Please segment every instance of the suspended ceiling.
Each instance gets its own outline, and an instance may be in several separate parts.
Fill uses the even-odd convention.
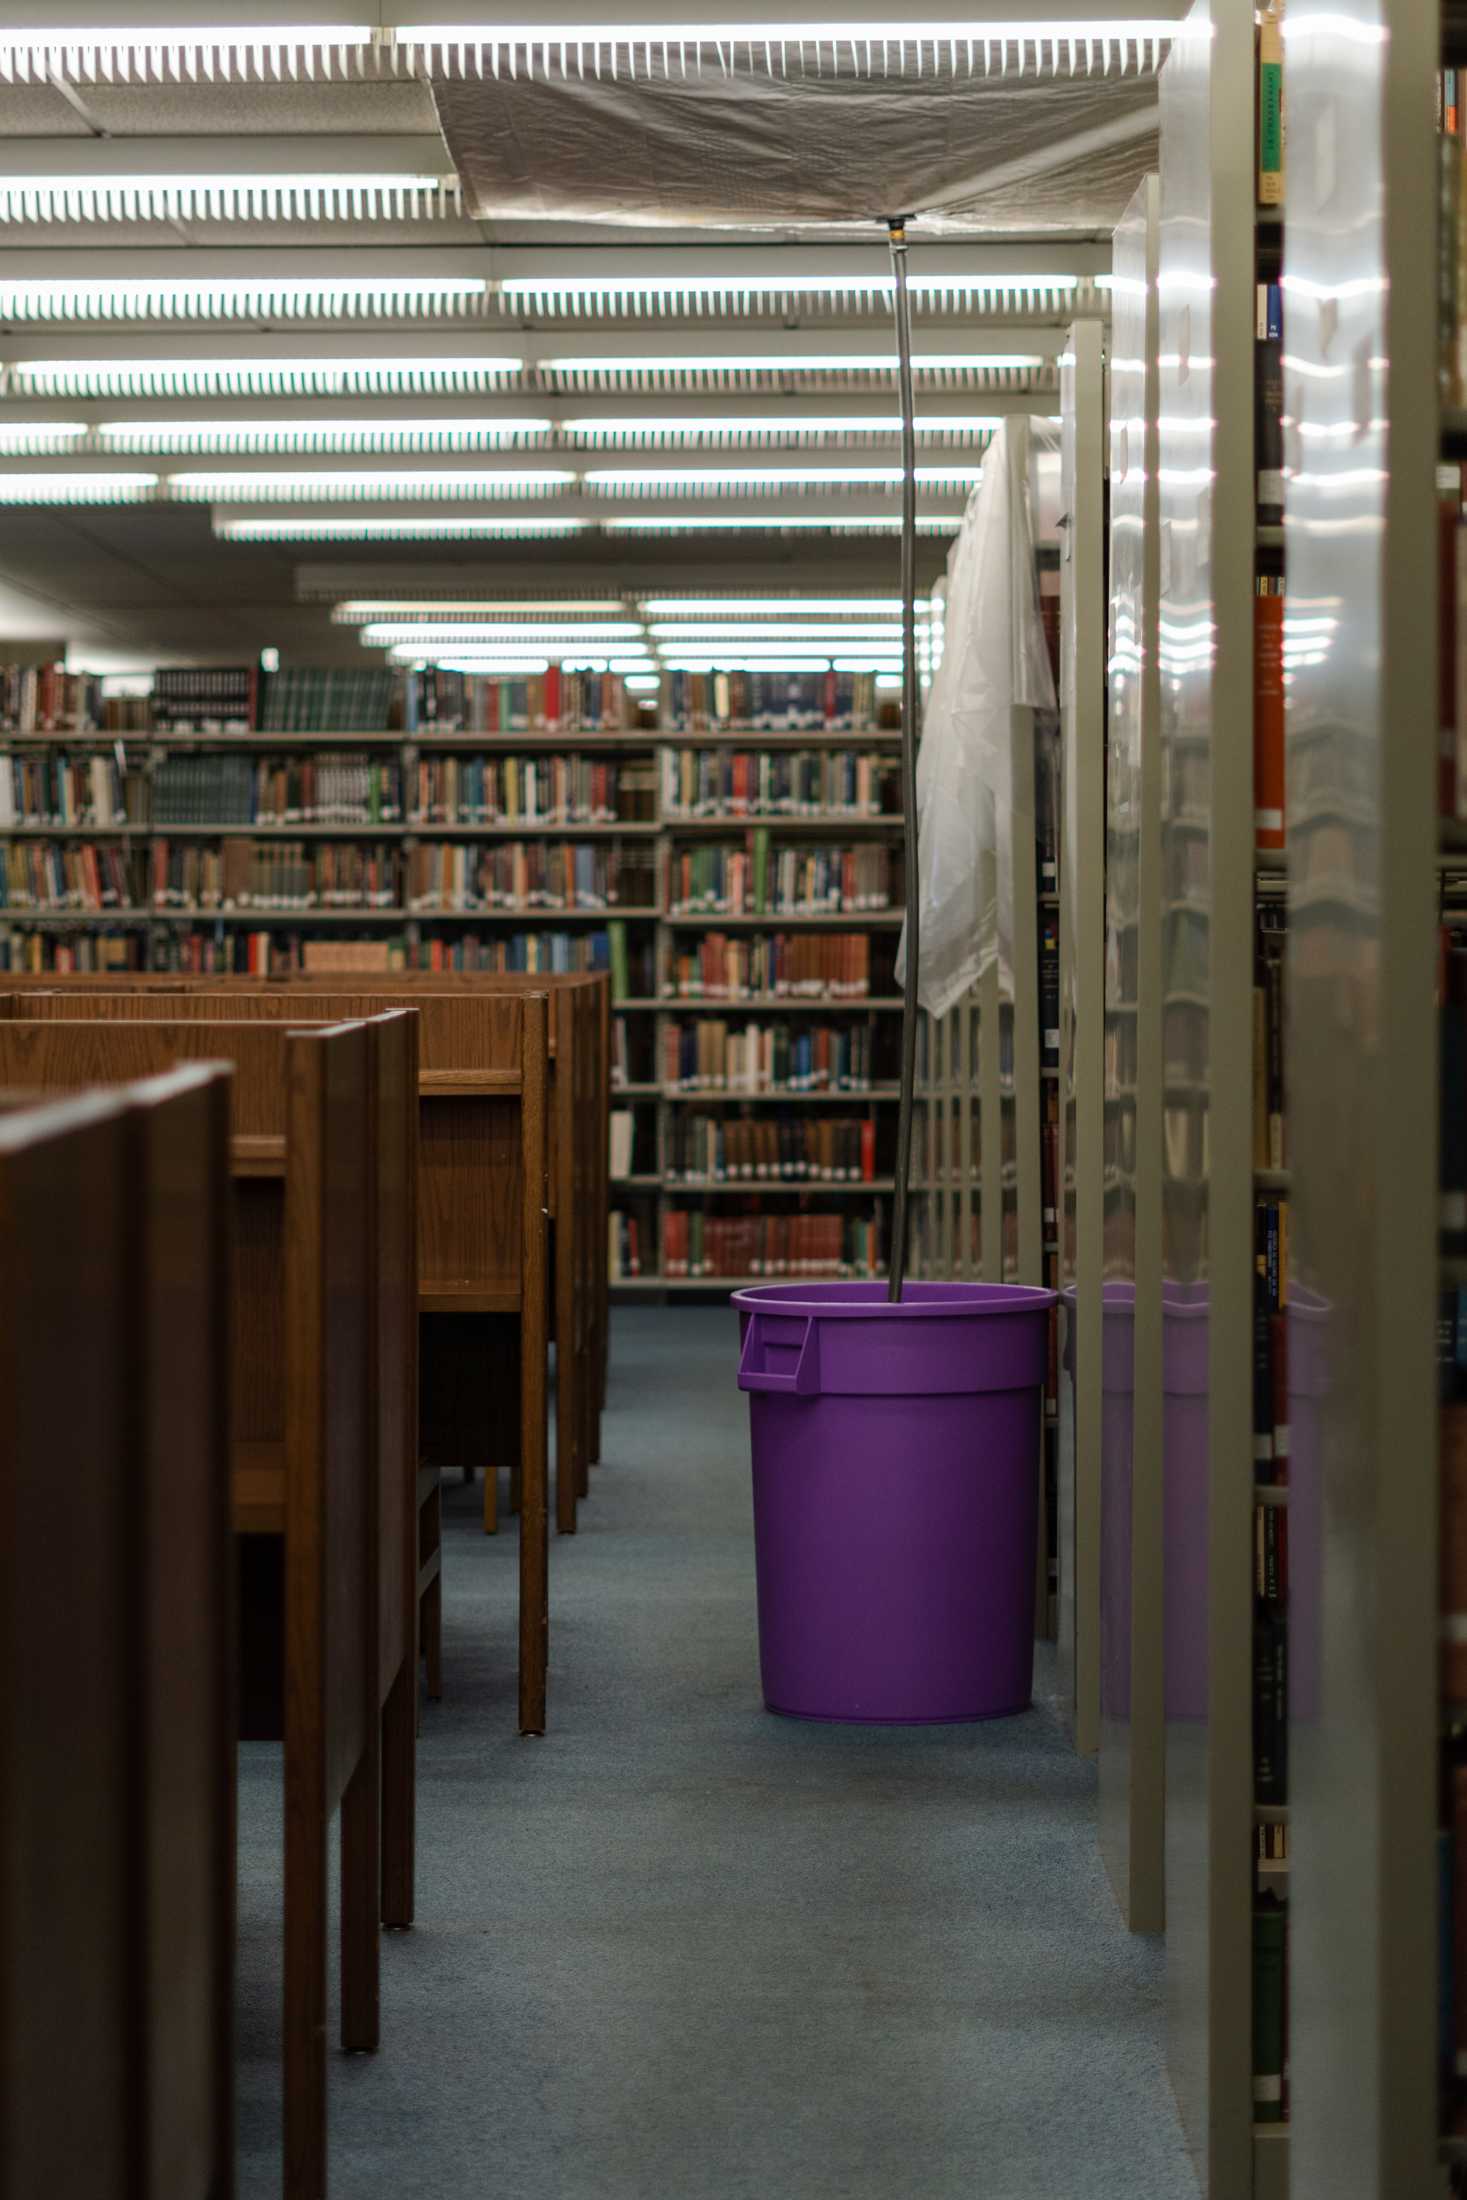
[[[771,216],[768,192],[745,192],[759,236],[697,226],[647,195],[671,166],[645,149],[689,81],[760,111],[759,82],[830,81],[854,139],[912,92],[983,181],[941,231],[913,224],[923,579],[938,571],[993,421],[1010,410],[1053,412],[1062,332],[1074,311],[1104,311],[1110,228],[1153,153],[1155,35],[1107,43],[1104,8],[1071,6],[1088,29],[1065,49],[1025,42],[1042,10],[1009,2],[1002,25],[909,26],[904,42],[726,43],[710,24],[669,54],[652,9],[640,46],[620,31],[546,29],[290,50],[220,28],[213,46],[139,46],[114,8],[114,46],[83,46],[47,25],[48,51],[0,24],[0,639],[37,647],[63,642],[100,663],[242,659],[266,644],[299,661],[352,661],[363,645],[301,578],[326,560],[362,593],[638,595],[670,589],[839,591],[891,588],[899,454],[885,249],[861,235],[818,237]],[[606,189],[623,117],[640,194]],[[1021,100],[1019,149],[996,125]]]

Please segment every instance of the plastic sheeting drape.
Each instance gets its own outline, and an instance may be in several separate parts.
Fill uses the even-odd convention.
[[[983,478],[971,497],[949,557],[945,651],[928,696],[918,757],[919,1002],[931,1015],[946,1015],[996,959],[1004,986],[1011,985],[1014,918],[1011,854],[1016,833],[1034,831],[1033,787],[1013,766],[1015,708],[1054,711],[1057,697],[1040,613],[1029,480],[1030,455],[1036,439],[1053,440],[1049,431],[1017,417],[1003,422],[985,456]],[[905,980],[906,926],[896,962],[898,982]]]
[[[834,66],[783,64],[780,73],[726,48],[689,67],[672,56],[639,75],[506,73],[433,83],[439,118],[474,218],[538,218],[644,226],[681,225],[793,233],[869,225],[899,213],[920,214],[923,234],[1115,227],[1138,182],[1156,162],[1156,83],[1151,75],[970,75],[938,54],[925,77],[846,73]]]

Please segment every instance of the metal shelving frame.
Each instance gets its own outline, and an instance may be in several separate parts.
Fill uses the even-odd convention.
[[[1383,2200],[1445,2191],[1438,2124],[1438,1677],[1436,1291],[1438,1177],[1435,969],[1439,866],[1455,835],[1437,827],[1437,460],[1460,451],[1438,406],[1434,76],[1440,62],[1467,63],[1460,12],[1431,0],[1352,0],[1289,20],[1285,416],[1292,423],[1286,518],[1291,648],[1287,732],[1290,923],[1288,1044],[1295,1276],[1289,1343],[1291,1421],[1290,1985],[1293,2191]]]
[[[1078,1751],[1092,1755],[1099,1743],[1099,1654],[1101,1387],[1101,1285],[1103,1250],[1103,1103],[1106,631],[1104,511],[1105,445],[1104,345],[1100,322],[1086,318],[1072,324],[1061,360],[1061,826],[1059,872],[1060,1013],[1058,1222],[1062,1358],[1057,1476],[1058,1612],[1057,1692]]]
[[[1166,1040],[1159,1085],[1162,1168],[1162,1539],[1164,1579],[1166,2001],[1168,2068],[1200,2187],[1215,2200],[1256,2200],[1288,2190],[1288,2126],[1253,2124],[1252,2044],[1253,1778],[1253,1390],[1254,1232],[1252,1004],[1256,896],[1263,887],[1255,860],[1253,721],[1254,611],[1258,554],[1254,404],[1259,225],[1255,201],[1253,9],[1225,0],[1197,0],[1161,76],[1159,312],[1161,1000]],[[1299,136],[1291,88],[1290,153]]]
[[[1102,1854],[1122,1913],[1133,1930],[1159,1933],[1164,1923],[1164,1723],[1162,1573],[1162,1373],[1161,1226],[1162,1079],[1159,669],[1158,296],[1160,178],[1144,180],[1115,235],[1110,375],[1110,646],[1108,695],[1104,1192],[1099,1755],[1099,1826]]]

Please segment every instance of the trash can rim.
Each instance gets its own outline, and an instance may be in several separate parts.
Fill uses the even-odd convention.
[[[731,1294],[731,1303],[742,1311],[814,1315],[823,1320],[890,1318],[921,1320],[1028,1315],[1047,1310],[1058,1301],[1055,1291],[1036,1286],[958,1281],[907,1282],[901,1302],[887,1301],[884,1281],[807,1280],[747,1286]]]

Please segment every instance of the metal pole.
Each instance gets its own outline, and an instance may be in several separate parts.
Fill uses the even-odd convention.
[[[894,1213],[888,1289],[889,1303],[902,1298],[907,1249],[908,1205],[917,1038],[917,987],[919,936],[916,763],[920,698],[917,675],[915,617],[915,434],[904,216],[889,220],[889,246],[893,272],[902,438],[901,592],[902,596],[902,803],[904,826],[906,956]]]

